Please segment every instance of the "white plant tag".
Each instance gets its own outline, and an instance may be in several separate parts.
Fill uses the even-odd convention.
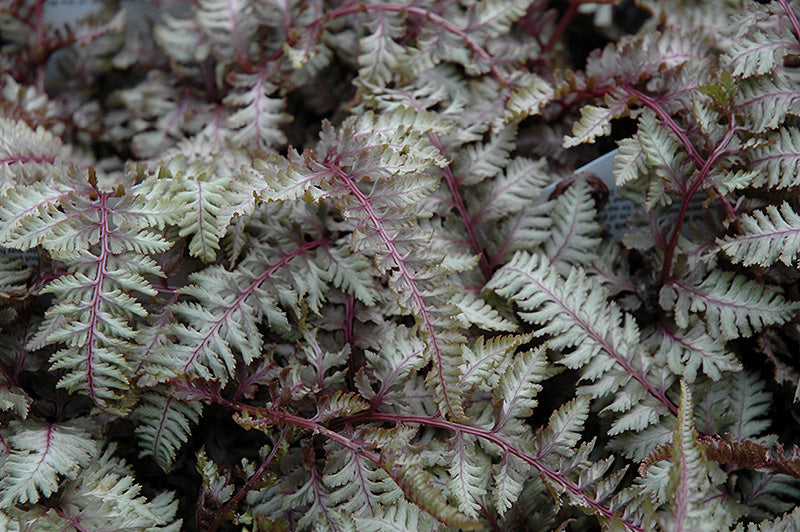
[[[606,205],[598,214],[599,221],[603,222],[614,239],[620,241],[627,228],[627,218],[639,207],[621,195],[615,183],[614,168],[615,158],[619,150],[615,149],[575,170],[574,174],[578,175],[584,173],[593,175],[600,179],[606,186],[609,194]]]
[[[619,150],[615,149],[590,162],[574,171],[575,176],[584,173],[593,175],[600,179],[607,187],[609,195],[605,206],[598,214],[598,219],[603,222],[614,239],[620,241],[623,235],[627,232],[628,227],[627,218],[640,207],[622,196],[616,184],[614,172],[615,158]],[[685,218],[685,222],[702,219],[710,210],[703,207],[704,194],[697,192],[689,203]],[[711,213],[719,220],[723,219],[719,209],[711,209]],[[671,212],[677,216],[679,209],[679,203],[675,202],[672,206]],[[683,232],[687,230],[688,224],[684,223]]]

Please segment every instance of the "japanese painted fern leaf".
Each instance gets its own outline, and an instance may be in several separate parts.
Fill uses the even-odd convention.
[[[13,432],[8,439],[10,453],[0,465],[0,507],[7,508],[17,503],[35,503],[42,497],[49,497],[58,491],[62,478],[73,479],[86,467],[97,454],[97,445],[83,427],[73,424],[36,423],[28,422],[11,424]]]
[[[691,280],[675,279],[664,285],[659,296],[659,301],[663,309],[674,311],[676,323],[684,328],[688,325],[689,313],[702,313],[709,332],[715,336],[721,335],[728,339],[751,335],[767,326],[784,323],[800,308],[800,303],[786,301],[777,288],[748,279],[742,275],[723,271],[712,271],[706,278],[698,282]]]
[[[26,250],[41,244],[52,257],[66,264],[70,271],[50,282],[43,291],[57,296],[29,347],[38,348],[58,343],[64,346],[53,355],[51,369],[65,369],[58,386],[86,394],[101,408],[124,408],[131,368],[129,362],[134,350],[133,319],[147,316],[146,310],[132,294],[156,295],[145,275],[163,275],[149,254],[165,251],[172,245],[150,228],[161,229],[174,218],[175,208],[164,202],[163,190],[154,185],[156,194],[139,194],[134,187],[123,194],[98,189],[92,169],[87,180],[82,180],[77,172],[59,189],[36,183],[10,189],[0,201],[0,245]]]
[[[453,271],[444,265],[445,257],[442,251],[430,248],[431,230],[420,221],[430,216],[421,200],[435,189],[438,181],[426,172],[432,167],[446,164],[440,153],[428,140],[427,133],[446,133],[446,127],[427,113],[401,108],[387,116],[377,117],[370,113],[347,121],[338,128],[324,127],[318,147],[301,155],[290,155],[288,165],[281,167],[264,199],[274,201],[304,198],[315,202],[330,201],[339,209],[352,228],[350,244],[352,250],[372,258],[379,272],[388,278],[389,286],[396,295],[399,307],[415,317],[419,333],[426,343],[426,357],[433,362],[434,370],[429,375],[429,383],[436,389],[442,412],[460,419],[464,414],[456,382],[458,357],[464,338],[458,331],[461,324],[453,317],[458,313],[453,301],[455,290],[444,278]],[[475,261],[469,261],[461,267],[471,267]]]
[[[573,268],[566,279],[562,278],[543,255],[518,252],[506,265],[497,272],[487,286],[502,296],[515,301],[520,308],[520,316],[524,321],[543,326],[535,330],[535,335],[550,335],[549,345],[551,349],[563,351],[563,356],[558,362],[572,368],[582,368],[583,379],[592,383],[584,386],[585,393],[600,397],[613,393],[616,399],[607,409],[620,415],[612,427],[612,433],[618,433],[628,429],[641,430],[655,422],[664,414],[675,409],[666,392],[672,380],[663,369],[653,365],[643,366],[635,353],[639,348],[640,336],[635,320],[606,299],[606,292],[596,279],[587,277],[582,269]]]
[[[733,517],[727,510],[724,504],[708,504],[708,499],[714,497],[718,486],[723,482],[726,476],[717,465],[710,462],[698,442],[696,430],[694,426],[694,409],[690,391],[686,383],[682,381],[681,390],[681,400],[677,422],[673,437],[671,462],[667,492],[671,506],[658,516],[659,524],[665,529],[680,531],[715,531],[728,529]]]

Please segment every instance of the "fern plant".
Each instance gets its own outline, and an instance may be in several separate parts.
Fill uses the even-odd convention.
[[[323,2],[221,1],[108,2],[63,21],[45,0],[24,0],[0,5],[0,250],[0,530],[271,531],[565,530],[762,532],[800,529],[800,434],[793,411],[800,395],[798,257],[800,253],[800,90],[800,1],[636,1]],[[617,148],[614,176],[574,173],[577,167]],[[578,47],[575,34],[596,44],[594,51]]]

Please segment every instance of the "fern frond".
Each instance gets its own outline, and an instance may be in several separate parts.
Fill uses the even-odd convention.
[[[200,163],[191,163],[190,167],[182,171],[178,169],[184,165],[184,158],[179,156],[169,162],[173,177],[172,193],[175,201],[179,202],[182,207],[182,212],[177,222],[180,227],[179,237],[193,235],[189,243],[190,254],[206,262],[214,262],[219,246],[219,234],[222,230],[217,225],[217,217],[226,200],[226,191],[229,179],[226,175],[215,175],[213,166]]]
[[[589,414],[590,400],[585,396],[579,396],[558,408],[550,417],[546,426],[537,431],[534,440],[535,455],[537,459],[543,459],[550,463],[556,463],[559,457],[569,457],[573,455],[580,439],[583,428]]]
[[[671,508],[660,515],[660,525],[666,529],[702,531],[710,532],[726,529],[731,523],[732,517],[725,509],[724,505],[710,505],[706,502],[726,476],[716,465],[710,463],[698,441],[697,432],[694,426],[694,415],[691,394],[686,383],[681,383],[681,401],[678,416],[678,421],[674,432],[667,493]]]
[[[597,137],[608,136],[611,131],[611,120],[625,116],[629,113],[628,96],[623,92],[613,92],[606,95],[604,106],[587,105],[581,108],[581,117],[573,126],[572,136],[565,136],[562,144],[564,148],[570,148],[585,143],[594,143]]]
[[[372,13],[366,25],[371,34],[359,39],[359,53],[358,57],[359,69],[358,73],[360,80],[382,86],[387,85],[392,79],[405,55],[405,48],[397,42],[406,31],[397,14],[381,10]]]
[[[588,58],[586,69],[586,77],[594,77],[601,82],[616,77],[635,83],[643,76],[650,77],[667,77],[662,73],[669,71],[689,70],[693,66],[698,66],[703,70],[692,73],[694,81],[705,73],[704,60],[710,56],[703,32],[688,32],[682,27],[672,28],[668,27],[661,31],[642,32],[632,35],[626,35],[606,47],[600,55],[594,54]]]
[[[746,78],[756,75],[762,75],[771,71],[782,62],[783,57],[791,51],[800,49],[795,37],[788,24],[774,24],[768,29],[756,26],[739,39],[734,41],[725,51],[722,58],[723,62],[733,67],[732,72],[733,76],[741,76]]]
[[[789,451],[785,451],[782,445],[776,444],[774,448],[764,443],[751,440],[740,440],[730,441],[717,437],[702,437],[698,440],[709,459],[719,463],[729,464],[738,468],[762,471],[774,474],[781,474],[800,479],[800,449],[796,445]]]
[[[729,339],[749,336],[767,326],[785,323],[800,307],[800,303],[785,300],[775,288],[748,279],[741,275],[723,271],[713,271],[699,283],[675,279],[664,285],[660,293],[659,302],[664,310],[673,310],[677,324],[684,329],[688,326],[689,313],[702,313],[709,333],[713,336],[722,336]]]
[[[443,523],[461,528],[463,530],[480,530],[480,523],[476,519],[464,514],[447,502],[443,495],[440,487],[430,472],[416,465],[409,465],[396,468],[396,476],[395,480],[401,487],[409,500],[425,511],[434,516]]]
[[[309,150],[302,156],[290,153],[290,161],[265,199],[274,201],[302,198],[317,202],[326,197],[333,201],[353,228],[351,246],[354,251],[372,257],[379,272],[387,277],[401,309],[415,316],[419,330],[428,345],[428,355],[436,368],[428,377],[446,413],[457,418],[464,416],[455,380],[457,355],[464,340],[453,317],[457,312],[452,301],[453,288],[439,284],[457,265],[472,267],[474,260],[445,263],[445,255],[437,249],[428,250],[432,229],[422,227],[419,220],[430,215],[420,202],[410,203],[404,196],[404,191],[418,189],[421,198],[430,194],[435,184],[425,172],[432,166],[443,166],[447,164],[439,151],[428,140],[428,133],[444,134],[448,128],[429,113],[399,107],[395,112],[378,117],[370,113],[348,121],[336,130],[325,125],[315,153]]]
[[[635,137],[620,140],[618,144],[618,152],[615,158],[615,169],[614,171],[616,186],[621,187],[634,180],[641,175],[645,167],[645,154],[641,142]]]
[[[139,439],[140,457],[151,455],[164,472],[169,472],[172,467],[178,450],[187,441],[191,431],[191,426],[197,422],[202,410],[202,405],[195,401],[191,402],[183,401],[169,394],[167,390],[160,387],[144,394],[139,405],[134,414],[139,422],[136,428],[136,433]]]
[[[800,92],[796,88],[796,84],[781,71],[778,70],[768,75],[751,77],[743,80],[736,84],[737,91],[733,109],[745,115],[756,131],[762,131],[776,128],[781,125],[789,114],[796,116],[800,115]],[[781,128],[780,133],[784,134],[793,130]]]
[[[463,345],[461,358],[464,362],[459,368],[459,376],[460,385],[466,390],[476,387],[482,390],[489,391],[496,389],[500,379],[511,362],[511,355],[519,346],[530,341],[532,334],[522,334],[518,335],[496,336],[487,340],[480,336],[471,346]]]
[[[509,124],[519,122],[528,117],[540,114],[542,110],[556,95],[552,85],[539,76],[532,75],[525,78],[518,88],[514,89],[511,93],[506,104],[506,109],[503,115],[495,120],[492,126],[493,131],[497,131]]]
[[[488,239],[488,248],[492,253],[494,263],[504,263],[514,251],[533,251],[539,249],[541,244],[553,235],[550,230],[554,222],[552,215],[555,205],[555,201],[545,201],[540,203],[535,202],[504,222],[501,226],[490,228],[490,237],[496,237]]]
[[[297,523],[298,530],[310,530],[314,527],[323,530],[337,529],[339,520],[329,500],[329,491],[323,483],[322,476],[316,469],[315,464],[309,464],[310,469],[307,473],[307,480],[292,492],[284,496],[282,505],[285,510],[291,510],[302,514]]]
[[[788,127],[779,129],[779,133],[770,137],[771,142],[765,146],[756,148],[748,152],[748,159],[751,167],[759,172],[758,176],[753,182],[753,186],[765,186],[783,189],[796,186],[800,183],[796,177],[800,172],[800,129]]]
[[[396,504],[379,508],[375,515],[369,517],[365,516],[354,516],[357,530],[365,532],[416,532],[423,530],[434,532],[439,530],[439,523],[432,518],[428,513],[420,511],[419,507],[400,499]]]
[[[323,481],[325,485],[330,491],[330,504],[336,509],[352,516],[375,516],[381,513],[382,508],[388,508],[403,503],[403,493],[384,469],[355,452],[337,445],[336,449],[329,449]]]
[[[27,283],[35,272],[35,266],[38,266],[38,253],[24,252],[3,248],[0,252],[0,300],[7,302],[26,297],[28,290]],[[0,318],[0,323],[5,322],[5,317]]]
[[[21,388],[10,383],[4,377],[0,379],[0,411],[13,411],[23,420],[27,418],[32,400],[30,396]]]
[[[772,520],[766,520],[759,523],[740,524],[731,532],[792,532],[800,528],[800,508],[796,508],[791,512]]]
[[[380,389],[376,393],[367,381],[360,382],[359,390],[363,396],[377,404],[384,402],[391,404],[403,403],[406,399],[402,391],[402,386],[411,376],[413,372],[420,369],[425,363],[425,344],[418,336],[415,331],[402,326],[391,327],[385,324],[381,331],[389,341],[379,349],[365,351],[365,356],[368,362],[366,372],[374,382],[381,382]]]
[[[687,330],[671,330],[660,326],[655,328],[645,341],[654,351],[654,357],[658,360],[663,360],[676,375],[680,375],[689,383],[694,382],[699,369],[714,381],[720,380],[723,371],[739,371],[742,367],[735,355],[726,350],[724,344],[716,340],[707,333],[702,322],[695,319]]]
[[[163,50],[173,59],[178,62],[187,63],[205,59],[209,52],[209,44],[196,20],[189,18],[180,18],[168,13],[164,13],[159,24],[153,28],[153,37]]]
[[[500,313],[478,296],[469,292],[465,292],[462,297],[455,295],[453,303],[460,311],[457,319],[467,327],[473,324],[485,330],[500,331],[504,331],[508,332],[516,330],[516,324],[500,315]]]
[[[209,497],[216,505],[221,506],[232,497],[234,490],[234,486],[231,481],[229,472],[224,471],[218,464],[208,457],[205,447],[203,447],[197,451],[197,460],[196,469],[203,479],[203,485],[202,489],[204,498]]]
[[[486,491],[486,480],[489,475],[489,461],[481,458],[477,453],[475,437],[457,431],[450,440],[451,449],[447,455],[448,459],[450,478],[447,484],[448,489],[457,502],[460,511],[473,518],[477,518],[480,511],[480,502]]]
[[[321,400],[317,408],[317,413],[314,420],[319,423],[323,423],[333,419],[349,416],[366,410],[370,408],[370,404],[365,401],[357,392],[343,392],[338,390],[331,396]],[[330,366],[335,364],[326,364]]]
[[[325,254],[330,282],[337,288],[354,296],[366,306],[372,306],[376,301],[379,295],[374,284],[372,274],[372,266],[370,262],[365,256],[351,252],[348,248],[346,239],[342,239],[334,245],[321,248],[320,253]]]
[[[160,494],[149,501],[140,494],[141,487],[135,483],[128,466],[121,460],[113,456],[115,446],[111,445],[82,469],[80,477],[66,482],[58,496],[46,504],[29,507],[25,512],[13,508],[11,515],[23,526],[23,530],[66,530],[71,528],[81,530],[140,530],[150,532],[179,532],[182,520],[174,520],[177,509],[177,500],[173,500],[172,494]]]
[[[279,127],[291,117],[283,111],[285,105],[282,99],[269,97],[276,92],[277,87],[267,80],[267,72],[263,71],[255,74],[247,74],[237,73],[227,78],[236,91],[225,95],[224,103],[232,109],[236,109],[227,116],[227,126],[233,133],[230,137],[233,145],[247,149],[254,149],[266,150],[287,142],[285,135]]]
[[[65,164],[70,154],[69,148],[64,145],[60,139],[40,125],[35,129],[23,121],[0,117],[0,130],[4,131],[3,139],[0,143],[0,194],[4,193],[8,188],[18,184],[29,184],[33,181],[37,174],[46,175],[52,172],[57,166]]]
[[[659,179],[650,186],[647,195],[646,207],[651,210],[657,203],[668,204],[672,200],[667,192],[680,191],[685,188],[685,184],[694,167],[680,148],[680,144],[672,136],[667,128],[659,124],[654,113],[650,111],[645,111],[640,118],[637,138],[642,148],[645,165],[651,168]]]
[[[248,50],[254,40],[258,22],[253,13],[253,5],[245,0],[198,0],[194,14],[198,25],[209,39],[214,53],[220,59],[232,59],[245,60],[248,56]]]
[[[584,178],[578,177],[556,201],[556,205],[552,212],[553,223],[550,229],[550,236],[544,242],[542,247],[550,262],[559,272],[568,272],[571,266],[587,266],[596,259],[600,238],[601,226],[597,221],[590,187]]]
[[[507,33],[514,22],[525,14],[533,0],[516,0],[512,1],[498,0],[489,0],[470,5],[467,15],[468,21],[465,30],[474,39],[482,40],[492,38]]]
[[[514,139],[516,135],[516,127],[510,127],[505,128],[497,134],[492,134],[487,142],[470,144],[462,148],[456,155],[451,165],[453,173],[459,186],[470,186],[475,185],[485,180],[490,180],[500,173],[509,164],[510,154],[514,148]]]
[[[521,419],[529,416],[537,403],[535,396],[541,389],[540,383],[546,376],[546,369],[547,365],[544,346],[537,349],[518,354],[503,374],[494,393],[494,402],[497,406],[495,424],[493,430],[502,431],[507,423],[514,418]]]
[[[553,179],[546,170],[547,159],[534,160],[521,157],[514,157],[505,166],[503,174],[499,175],[479,189],[480,193],[474,198],[470,195],[465,198],[474,222],[491,222],[520,211],[542,195],[546,186]]]
[[[733,261],[748,266],[755,264],[769,266],[778,260],[789,266],[797,261],[797,256],[800,251],[800,217],[787,202],[783,202],[779,208],[774,205],[769,205],[762,211],[757,211],[741,217],[740,222],[742,234],[729,236],[718,240],[718,244]]]
[[[161,229],[173,219],[173,209],[164,202],[163,189],[154,184],[149,187],[158,194],[150,196],[133,189],[115,199],[115,193],[96,190],[94,173],[90,169],[88,182],[82,182],[76,172],[68,185],[61,192],[35,185],[13,189],[0,202],[0,244],[26,249],[41,243],[53,257],[67,264],[71,271],[47,285],[44,291],[56,295],[56,302],[46,311],[46,317],[31,345],[38,348],[52,344],[66,344],[51,359],[53,369],[67,369],[58,386],[88,394],[98,407],[110,408],[122,398],[122,391],[128,388],[129,358],[133,351],[131,340],[136,336],[130,321],[147,314],[141,304],[128,293],[134,291],[149,295],[156,293],[143,275],[161,275],[160,269],[146,254],[164,251],[172,245],[149,228]]]
[[[39,182],[23,187],[15,187],[7,190],[0,200],[0,241],[4,247],[20,249],[30,249],[40,244],[58,223],[66,219],[65,213],[60,212],[59,206],[70,197],[70,191],[68,187],[60,186],[56,187]]]
[[[287,331],[289,326],[287,316],[278,303],[293,307],[303,295],[304,275],[309,280],[320,279],[317,275],[304,273],[292,274],[290,262],[327,242],[322,239],[306,243],[287,253],[265,257],[253,252],[232,272],[213,265],[192,276],[190,285],[182,289],[182,293],[193,297],[197,302],[181,301],[169,308],[182,322],[169,325],[170,341],[158,346],[149,357],[144,371],[160,382],[186,373],[208,379],[216,379],[224,384],[233,373],[239,357],[248,365],[261,355],[262,339],[259,325],[264,319],[275,331]],[[323,295],[315,292],[312,297],[318,298]]]
[[[458,35],[452,31],[442,31],[441,26],[434,24],[426,24],[422,25],[414,47],[410,47],[401,68],[408,78],[413,78],[443,63],[451,62],[469,69],[468,71],[474,73],[479,71],[486,72],[491,68],[485,58],[476,57],[472,52],[475,48],[471,49],[465,46],[463,37],[468,35],[455,28],[463,25],[464,17],[461,9],[452,7],[443,15],[452,23],[451,27],[462,34]],[[474,45],[478,46],[474,41],[470,41]],[[459,24],[455,21],[463,23]]]
[[[630,429],[639,430],[654,422],[668,409],[674,408],[662,388],[664,376],[652,377],[648,373],[657,369],[641,367],[634,356],[639,342],[639,331],[632,317],[621,312],[615,304],[607,301],[605,292],[596,280],[587,277],[581,269],[573,268],[565,281],[559,276],[544,257],[519,252],[494,276],[486,287],[516,302],[522,310],[519,315],[526,321],[543,326],[535,331],[536,335],[550,335],[549,345],[551,349],[566,351],[559,363],[572,368],[583,368],[583,379],[595,383],[584,387],[585,392],[598,398],[614,392],[616,399],[607,409],[622,414],[611,429],[614,434]]]
[[[731,376],[730,387],[719,387],[720,391],[724,394],[726,406],[725,410],[732,419],[719,431],[728,433],[739,440],[761,437],[770,424],[768,416],[772,402],[772,395],[766,388],[765,382],[760,379],[756,373],[749,371],[743,371]]]
[[[24,422],[13,422],[9,425],[13,432],[7,439],[11,451],[0,466],[0,507],[7,508],[16,504],[35,503],[42,497],[48,497],[55,493],[63,483],[62,476],[72,480],[91,462],[98,452],[97,444],[86,430],[77,424],[65,423],[40,423],[29,420]]]
[[[516,456],[507,453],[504,454],[499,463],[494,464],[492,474],[494,485],[492,496],[498,513],[502,518],[519,498],[524,486],[525,479],[530,475],[531,469],[530,465]]]

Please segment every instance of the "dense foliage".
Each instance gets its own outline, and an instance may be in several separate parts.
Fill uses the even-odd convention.
[[[393,531],[474,530],[787,531],[800,529],[800,434],[794,401],[800,397],[800,259],[800,2],[642,0],[638,3],[528,0],[358,2],[215,0],[103,3],[88,15],[64,21],[52,15],[54,1],[16,0],[0,3],[0,508],[0,531]],[[636,206],[619,240],[608,232],[605,184],[572,170],[617,146],[615,188]]]

